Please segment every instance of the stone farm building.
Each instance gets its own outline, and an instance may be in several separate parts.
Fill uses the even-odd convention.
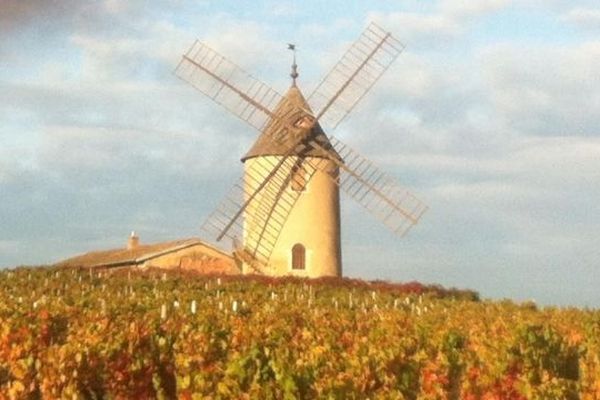
[[[109,250],[96,251],[90,252],[61,261],[54,265],[61,267],[90,268],[151,267],[167,269],[179,269],[192,270],[203,273],[213,273],[234,274],[241,273],[231,255],[195,238],[150,244],[140,244],[139,237],[132,233],[126,247]]]

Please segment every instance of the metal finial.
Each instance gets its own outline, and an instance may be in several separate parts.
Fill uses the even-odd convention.
[[[295,44],[288,44],[288,49],[293,51],[293,58],[292,71],[290,75],[292,77],[293,81],[293,86],[296,86],[296,79],[299,75],[297,71],[296,56],[296,48]]]

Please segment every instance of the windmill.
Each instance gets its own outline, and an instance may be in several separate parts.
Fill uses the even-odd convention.
[[[323,128],[334,129],[348,114],[400,54],[404,46],[390,34],[372,22],[306,100],[297,85],[298,76],[294,44],[287,47],[295,53],[291,76],[292,84],[285,96],[256,79],[203,43],[196,41],[183,56],[175,71],[176,75],[256,129],[260,134],[248,153],[242,157],[245,172],[226,197],[202,225],[203,234],[220,241],[226,238],[234,242],[234,255],[245,273],[262,273],[272,275],[341,276],[340,209],[339,195],[340,189],[363,206],[397,234],[404,235],[418,221],[428,207],[368,160],[334,137],[326,135]]]

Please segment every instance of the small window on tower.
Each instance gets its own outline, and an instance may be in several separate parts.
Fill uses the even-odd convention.
[[[314,120],[314,118],[310,116],[307,115],[300,117],[294,124],[295,127],[299,128],[303,128],[307,129],[312,127]]]
[[[306,253],[305,248],[302,244],[298,243],[292,247],[292,269],[301,270],[305,270]]]
[[[298,192],[305,191],[306,185],[306,171],[303,166],[299,165],[295,165],[292,169],[291,184],[292,190]]]

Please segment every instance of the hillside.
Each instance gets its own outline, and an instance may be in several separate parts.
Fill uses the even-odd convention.
[[[538,309],[534,304],[480,301],[477,293],[417,284],[395,284],[339,279],[310,280],[212,276],[156,271],[97,271],[40,268],[0,271],[0,398],[242,398],[287,398],[494,399],[595,399],[600,397],[600,311],[551,308]]]

